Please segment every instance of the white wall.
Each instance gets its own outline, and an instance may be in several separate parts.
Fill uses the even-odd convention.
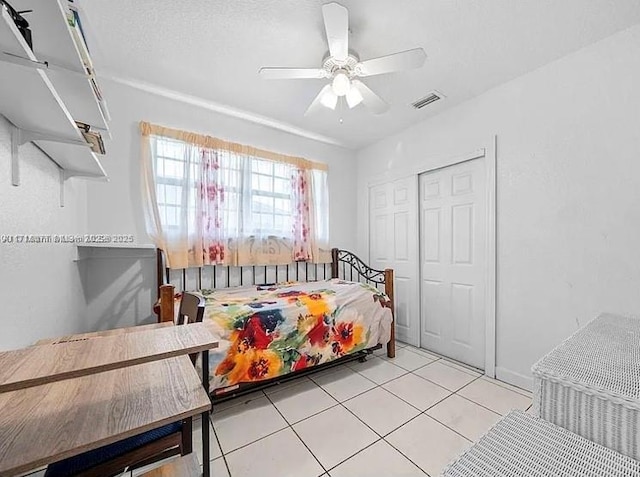
[[[110,127],[113,139],[107,143],[108,154],[102,163],[110,178],[110,183],[92,183],[88,191],[88,225],[90,234],[133,234],[137,243],[151,243],[145,231],[140,188],[140,138],[138,123],[143,120],[158,124],[200,133],[329,164],[330,221],[330,240],[332,246],[353,249],[356,244],[356,186],[356,165],[354,152],[227,116],[202,108],[159,96],[113,81],[103,81],[102,84],[112,117]],[[155,299],[155,260],[150,251],[142,251],[144,258],[137,258],[130,253],[121,251],[103,252],[100,257],[86,260],[89,315],[93,328],[98,329],[137,324],[154,320],[150,306]]]
[[[33,344],[38,339],[87,330],[85,301],[81,278],[82,265],[73,261],[76,254],[74,245],[68,244],[40,243],[20,244],[0,243],[0,309],[2,313],[0,337],[0,349],[13,349]],[[65,186],[65,207],[60,207],[59,171],[56,165],[31,144],[20,147],[20,167],[21,185],[16,187],[11,184],[11,148],[9,123],[0,115],[0,235],[11,236],[18,234],[46,235],[51,234],[80,234],[86,232],[86,183],[76,179],[68,180]]]
[[[497,301],[497,376],[516,385],[529,386],[531,364],[580,326],[603,310],[633,315],[640,312],[640,58],[640,26],[636,26],[494,89],[474,99],[358,152],[359,201],[358,206],[358,251],[368,256],[367,189],[370,178],[421,165],[424,170],[439,166],[445,158],[490,146],[491,137],[497,134],[497,249],[498,272]]]

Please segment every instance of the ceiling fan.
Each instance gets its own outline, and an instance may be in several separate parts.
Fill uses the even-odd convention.
[[[362,82],[358,78],[422,67],[427,56],[422,47],[363,61],[353,52],[348,51],[348,35],[349,21],[347,8],[337,3],[333,2],[323,5],[322,10],[329,49],[328,55],[324,59],[320,68],[299,68],[263,67],[258,71],[264,79],[331,79],[330,83],[324,86],[305,112],[305,116],[317,110],[322,106],[334,110],[340,97],[344,97],[350,109],[361,103],[375,114],[380,114],[389,110],[389,105]]]

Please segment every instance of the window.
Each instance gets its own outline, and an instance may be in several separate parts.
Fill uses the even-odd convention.
[[[195,187],[188,187],[190,177],[195,175],[195,164],[189,164],[185,157],[185,148],[181,142],[169,139],[156,139],[154,143],[155,159],[156,191],[157,203],[163,226],[168,230],[179,230],[181,223],[181,210],[186,206],[188,210],[188,215],[191,222],[195,219]]]
[[[207,264],[247,264],[288,263],[294,260],[330,261],[328,241],[328,191],[326,166],[299,158],[294,158],[212,138],[141,123],[143,138],[143,189],[146,195],[145,216],[149,236],[169,255],[169,266],[180,267]]]
[[[231,154],[228,161],[221,161],[220,167],[225,196],[225,230],[237,231],[243,236],[287,236],[292,228],[292,216],[293,212],[291,178],[291,166],[250,156],[241,160],[240,156]],[[196,204],[197,186],[200,164],[199,158],[190,156],[184,143],[168,138],[154,137],[156,189],[157,204],[163,226],[169,231],[178,231],[184,226],[181,216],[182,210],[186,208],[187,227],[194,227],[197,210]],[[242,199],[242,192],[245,181],[249,187],[245,190],[248,197],[246,204]],[[244,172],[240,162],[246,162],[248,175]]]
[[[250,221],[252,232],[264,235],[275,235],[292,228],[292,191],[289,167],[269,161],[251,157],[251,217]]]

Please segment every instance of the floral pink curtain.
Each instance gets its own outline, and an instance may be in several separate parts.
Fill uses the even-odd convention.
[[[204,264],[211,265],[223,264],[225,260],[224,214],[225,200],[225,189],[222,179],[218,152],[210,149],[200,148],[199,177],[196,184],[198,196],[196,203],[196,227],[200,229],[196,236],[202,239],[201,247]]]
[[[292,168],[291,182],[292,188],[293,217],[292,218],[292,233],[293,257],[294,261],[301,261],[312,260],[313,256],[310,237],[311,213],[310,202],[311,204],[310,184],[307,171],[299,168]]]
[[[184,268],[206,265],[286,265],[293,260],[325,263],[331,260],[329,244],[329,207],[327,173],[325,165],[193,134],[142,123],[142,182],[147,232],[156,245],[164,250],[169,268]],[[272,206],[264,199],[275,192]],[[270,190],[265,181],[271,180],[276,191]]]

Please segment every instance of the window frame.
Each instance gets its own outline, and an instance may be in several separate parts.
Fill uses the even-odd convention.
[[[237,184],[223,184],[225,194],[240,194],[239,205],[243,210],[237,211],[242,218],[243,223],[238,226],[240,234],[238,238],[256,236],[288,237],[283,233],[285,229],[292,229],[295,213],[293,207],[294,199],[291,187],[291,175],[278,175],[278,165],[289,166],[284,163],[280,163],[255,156],[246,156],[248,163],[245,168],[219,166],[230,172],[235,171],[239,180]],[[192,181],[189,162],[184,158],[159,153],[161,142],[174,143],[183,143],[179,140],[160,136],[151,136],[154,142],[152,156],[156,191],[156,204],[161,215],[162,226],[169,232],[179,232],[182,225],[178,217],[178,224],[168,224],[167,209],[181,210],[186,202],[189,215],[188,223],[195,223],[197,213],[195,199],[192,204],[189,197],[189,185]],[[164,172],[166,161],[173,161],[182,164],[182,178],[160,174],[160,164]],[[255,212],[254,207],[254,197],[271,199],[271,210]],[[177,187],[182,193],[177,195],[177,202],[168,202],[166,191],[160,195],[160,188],[165,186]],[[254,187],[256,177],[270,179],[271,190]],[[278,199],[288,201],[290,205],[288,213],[279,213],[276,204]],[[262,222],[254,220],[256,216],[270,215],[271,228],[262,228]],[[256,162],[263,166],[268,165],[271,173],[262,172],[261,167],[255,167]],[[287,186],[276,192],[276,183],[283,181]],[[275,226],[277,217],[281,217],[283,221],[283,226],[279,228]],[[250,187],[242,187],[242,180],[249,180]],[[250,198],[243,197],[243,189],[250,193]],[[248,173],[251,177],[243,179],[243,175]],[[162,194],[163,202],[159,200]]]

